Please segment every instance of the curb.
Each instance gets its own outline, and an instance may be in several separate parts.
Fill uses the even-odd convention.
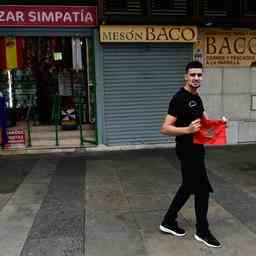
[[[75,147],[43,148],[35,148],[13,149],[7,149],[0,151],[0,155],[13,155],[32,154],[36,154],[53,153],[57,153],[80,152],[78,153],[87,152],[102,152],[123,151],[135,150],[150,149],[157,149],[174,147],[176,143],[164,143],[164,144],[132,145],[107,146],[102,144],[101,145],[85,147]]]

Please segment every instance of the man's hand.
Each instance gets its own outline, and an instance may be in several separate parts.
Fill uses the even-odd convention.
[[[201,124],[201,123],[200,119],[195,119],[197,120],[192,121],[188,127],[189,133],[194,133],[200,130]]]
[[[224,116],[223,115],[222,120],[225,124],[225,127],[228,128],[228,119]]]

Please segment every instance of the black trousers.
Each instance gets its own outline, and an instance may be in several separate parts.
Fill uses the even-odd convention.
[[[197,233],[201,233],[199,234],[205,233],[208,229],[208,222],[207,215],[208,211],[209,193],[194,193],[195,207],[196,223],[196,227]],[[176,222],[176,219],[178,215],[179,210],[182,208],[187,201],[191,194],[191,192],[186,190],[183,185],[181,185],[174,198],[164,218],[163,223],[169,223],[171,224]]]
[[[176,219],[179,211],[184,205],[192,194],[194,194],[195,206],[196,224],[196,228],[198,233],[205,233],[208,229],[208,222],[207,218],[209,199],[209,192],[213,192],[213,190],[208,179],[206,171],[205,162],[205,150],[203,145],[188,144],[176,144],[176,153],[180,162],[181,166],[182,178],[182,183],[177,192],[164,218],[163,222],[172,223],[176,222]]]

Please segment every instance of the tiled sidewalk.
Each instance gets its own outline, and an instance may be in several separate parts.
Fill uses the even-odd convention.
[[[195,221],[192,197],[182,210],[179,218],[181,225],[189,232],[185,237],[179,238],[163,234],[158,229],[159,224],[180,182],[180,176],[178,164],[173,149],[144,150],[116,152],[66,153],[38,155],[0,156],[0,256],[122,256],[188,256],[210,256],[214,255],[229,256],[254,256],[256,249],[256,145],[239,146],[216,148],[207,148],[207,163],[209,176],[215,190],[211,197],[209,212],[209,220],[212,231],[223,244],[221,249],[210,249],[196,241],[193,237],[195,230]]]

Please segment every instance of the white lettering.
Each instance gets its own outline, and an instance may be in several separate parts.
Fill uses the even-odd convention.
[[[38,23],[42,22],[51,23],[77,23],[81,22],[85,23],[89,23],[89,24],[94,22],[94,18],[91,12],[87,12],[83,9],[82,8],[81,12],[75,11],[71,12],[67,11],[64,12],[60,11],[48,11],[50,12],[38,10],[40,11],[29,11],[26,18],[24,13],[21,11],[11,12],[13,11],[4,12],[6,11],[0,11],[0,22],[25,22],[25,21],[33,23]]]
[[[84,23],[84,9],[81,9],[81,19],[80,17],[82,23],[83,21]]]
[[[35,11],[31,11],[28,13],[29,21],[32,22],[36,22],[37,18],[36,17],[36,12]]]
[[[78,15],[81,13],[77,12],[72,12],[73,17],[74,15],[75,22],[79,21],[78,20]]]
[[[44,21],[49,22],[54,22],[54,17],[53,12],[48,12],[50,13],[44,12],[43,11],[41,17],[42,15],[42,22],[46,22]]]
[[[37,21],[40,22],[41,22],[41,13],[39,12],[37,12]]]
[[[9,11],[6,16],[6,21],[9,22],[7,21],[11,21],[15,22],[15,14],[14,16],[13,12]]]
[[[55,14],[55,21],[57,22],[61,19],[63,18],[63,13],[62,12],[58,12],[58,10]]]
[[[85,16],[85,17],[84,21],[87,22],[93,23],[93,18],[91,13],[89,12],[87,12]]]
[[[63,19],[64,22],[72,22],[72,19],[70,13],[66,12],[65,13]]]
[[[5,13],[4,11],[0,11],[0,21],[5,21],[4,17]]]
[[[20,11],[17,11],[16,14],[16,21],[19,22],[24,22],[24,13]]]

